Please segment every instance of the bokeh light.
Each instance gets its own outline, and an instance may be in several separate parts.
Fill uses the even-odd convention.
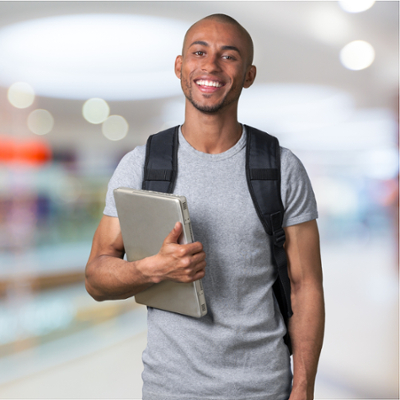
[[[83,117],[89,122],[93,124],[99,124],[103,122],[107,119],[109,115],[110,109],[106,101],[100,98],[91,98],[84,103],[82,110]]]
[[[361,70],[366,68],[370,66],[373,62],[375,58],[375,51],[371,44],[365,41],[359,40],[351,42],[344,47],[343,48],[340,53],[340,60],[343,66],[351,70]]]
[[[126,120],[122,116],[116,115],[112,115],[103,122],[102,127],[102,131],[105,137],[113,141],[117,141],[123,139],[127,134],[129,126]]]
[[[7,96],[9,101],[14,107],[22,109],[31,106],[33,103],[35,98],[35,94],[32,86],[27,83],[23,82],[17,82],[12,84],[8,90]]]
[[[49,133],[52,129],[54,125],[54,119],[50,112],[46,110],[42,109],[36,109],[29,114],[27,122],[28,128],[34,133],[38,135],[43,135]]]
[[[357,13],[362,12],[367,10],[373,6],[375,2],[375,0],[342,0],[344,1],[339,1],[339,6],[345,11],[351,13]]]

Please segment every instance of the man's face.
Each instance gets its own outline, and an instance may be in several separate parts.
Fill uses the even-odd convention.
[[[253,83],[255,76],[255,67],[250,65],[248,43],[245,36],[236,26],[212,20],[202,20],[193,26],[187,34],[183,50],[183,55],[177,57],[175,65],[175,74],[180,78],[183,91],[187,99],[197,110],[207,113],[216,113],[229,107],[236,107],[242,88],[248,87]]]

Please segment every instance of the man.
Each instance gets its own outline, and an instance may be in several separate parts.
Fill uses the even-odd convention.
[[[291,280],[293,313],[289,327],[293,350],[293,380],[288,349],[282,339],[287,332],[272,291],[276,273],[267,236],[257,215],[247,187],[245,172],[245,130],[237,120],[237,107],[242,88],[251,87],[256,75],[256,68],[252,65],[253,43],[247,31],[229,16],[215,14],[198,21],[186,32],[182,54],[176,58],[175,73],[180,80],[186,100],[185,119],[179,134],[178,173],[174,193],[187,196],[196,243],[181,245],[176,243],[183,227],[178,223],[166,238],[158,254],[136,262],[123,261],[124,248],[112,193],[114,187],[125,186],[141,189],[145,146],[138,147],[123,158],[110,182],[104,214],[94,237],[92,250],[86,270],[86,288],[96,300],[125,299],[163,280],[190,282],[202,278],[209,314],[199,319],[148,308],[148,343],[143,355],[143,400],[212,400],[306,400],[313,399],[314,383],[323,334],[324,312],[321,268],[314,196],[306,173],[300,161],[287,149],[281,149],[281,189],[285,212],[284,222],[289,275]]]

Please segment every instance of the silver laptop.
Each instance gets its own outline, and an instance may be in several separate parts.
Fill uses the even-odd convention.
[[[190,243],[194,241],[190,218],[186,198],[182,196],[143,190],[137,190],[123,187],[114,190],[114,196],[122,233],[127,260],[134,261],[157,254],[160,249],[165,238],[173,228],[176,222],[182,222],[183,232],[179,240],[181,244]],[[136,302],[147,306],[191,316],[198,318],[208,313],[201,279],[191,283],[182,283],[171,281],[164,281],[156,284],[135,296]]]

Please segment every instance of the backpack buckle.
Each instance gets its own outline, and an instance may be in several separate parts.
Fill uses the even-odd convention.
[[[284,229],[281,226],[281,228],[273,232],[273,243],[277,246],[281,247],[284,245],[286,238]]]

